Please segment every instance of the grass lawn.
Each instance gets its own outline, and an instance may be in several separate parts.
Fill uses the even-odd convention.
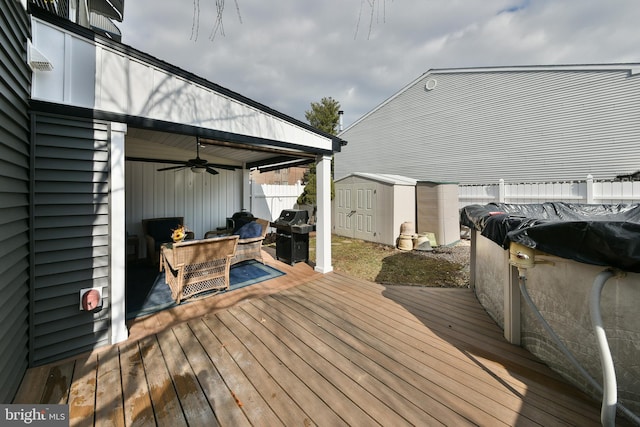
[[[429,252],[419,252],[415,251],[405,252],[389,246],[332,235],[332,263],[335,271],[344,272],[356,277],[383,284],[408,285],[443,287],[453,287],[468,286],[468,266],[464,264],[450,261],[439,255],[439,251]],[[315,262],[315,237],[310,237],[310,260]]]

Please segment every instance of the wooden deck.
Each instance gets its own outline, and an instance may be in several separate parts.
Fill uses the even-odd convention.
[[[353,425],[357,426],[446,425],[520,426],[599,425],[599,403],[583,395],[523,349],[507,343],[469,289],[387,287],[336,273],[318,275],[306,263],[290,267],[271,259],[267,261],[288,274],[267,282],[202,300],[153,315],[130,324],[131,338],[126,342],[73,359],[28,370],[14,403],[69,403],[71,425],[264,426],[289,425]]]

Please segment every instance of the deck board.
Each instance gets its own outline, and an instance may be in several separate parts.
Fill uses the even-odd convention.
[[[185,351],[189,351],[189,349],[182,349],[174,333],[173,329],[169,329],[158,333],[158,340],[169,374],[173,381],[174,387],[177,394],[180,398],[180,404],[188,426],[201,426],[203,427],[216,425],[213,411],[209,405],[209,403],[201,389],[198,381],[185,355]]]
[[[456,352],[446,340],[435,340],[433,335],[425,337],[415,333],[418,327],[414,322],[392,323],[390,318],[385,321],[377,319],[379,313],[370,309],[367,314],[365,305],[350,304],[349,309],[349,316],[357,318],[358,322],[353,325],[364,330],[368,325],[373,327],[372,334],[381,339],[389,346],[386,351],[403,348],[405,357],[395,357],[396,361],[419,371],[433,381],[438,380],[438,384],[459,395],[461,399],[465,399],[475,406],[484,408],[487,412],[502,419],[506,419],[515,414],[527,416],[545,423],[544,412],[540,415],[540,411],[554,402],[547,399],[535,408],[521,407],[520,394],[527,392],[527,388],[515,384],[505,388],[504,383],[483,370],[477,371],[478,356],[468,351],[466,355],[462,352],[455,358]],[[459,328],[458,324],[454,323],[455,316],[449,306],[448,328]],[[326,294],[318,297],[323,299],[325,305],[332,304],[332,295]],[[483,403],[477,396],[486,395],[491,398]],[[502,377],[508,375],[507,371],[502,371]],[[440,346],[432,346],[435,341]],[[395,320],[400,316],[394,316]],[[497,326],[491,325],[497,330]]]
[[[157,425],[171,427],[187,426],[186,420],[182,411],[179,398],[175,390],[174,383],[168,371],[156,335],[145,337],[139,343],[146,374],[146,379]]]
[[[294,335],[305,342],[311,349],[333,364],[340,372],[365,389],[375,397],[374,405],[385,405],[394,411],[394,425],[400,425],[408,422],[413,424],[427,422],[431,425],[435,425],[436,420],[419,407],[426,402],[417,398],[423,392],[418,389],[410,389],[407,383],[403,381],[382,366],[376,364],[360,352],[356,352],[354,348],[340,338],[340,334],[334,334],[320,327],[317,318],[303,306],[277,298],[273,298],[252,302],[254,306],[272,319],[287,319],[287,329]],[[387,414],[387,420],[391,415]]]
[[[138,342],[134,341],[126,343],[120,347],[121,373],[124,400],[126,403],[124,410],[125,424],[128,426],[141,426],[155,423],[155,418],[147,383],[145,373],[142,357],[139,347]]]
[[[86,357],[78,358],[75,362],[73,377],[69,395],[69,408],[70,426],[78,427],[91,426],[94,424],[96,384],[97,378],[97,354],[88,354]]]
[[[452,412],[449,416],[462,416],[467,419],[475,420],[483,425],[502,425],[502,421],[494,416],[489,412],[475,409],[472,404],[463,406],[461,410],[451,411],[456,405],[460,398],[474,400],[480,397],[470,392],[462,396],[453,389],[461,387],[451,381],[446,381],[441,374],[416,360],[409,361],[408,356],[399,349],[393,336],[394,331],[389,331],[385,334],[380,328],[358,318],[350,308],[341,301],[326,302],[322,300],[318,292],[304,295],[298,291],[296,301],[312,311],[311,317],[317,323],[327,330],[340,330],[342,339],[353,349],[402,379],[416,389],[420,390],[441,405],[444,410]],[[332,286],[321,281],[308,286]],[[446,420],[446,424],[463,422],[458,419]],[[494,410],[503,409],[496,405]],[[357,330],[357,334],[349,333]]]
[[[289,376],[294,376],[304,383],[312,394],[308,401],[301,404],[308,410],[322,413],[323,417],[342,414],[342,421],[350,425],[376,425],[375,419],[364,411],[343,393],[355,384],[336,383],[325,377],[331,373],[318,367],[319,359],[314,353],[299,350],[300,343],[290,336],[288,336],[282,328],[274,322],[269,322],[262,315],[258,321],[242,309],[231,309],[224,317],[233,316],[233,319],[228,318],[229,324],[242,325],[268,350],[263,353],[263,357],[271,357],[275,363],[279,363],[290,371]],[[275,328],[275,332],[269,329],[267,324]],[[246,340],[252,337],[245,336]]]
[[[208,352],[206,348],[209,344],[203,346],[202,342],[209,342],[216,339],[199,319],[189,323],[183,323],[173,328],[180,345],[187,356],[189,363],[194,371],[205,395],[209,401],[210,406],[216,416],[216,420],[211,420],[213,426],[215,422],[224,427],[239,426],[250,426],[249,421],[241,408],[226,386],[224,380],[215,366],[217,358],[211,358],[216,353]]]
[[[106,351],[101,353],[98,358],[97,371],[98,383],[95,394],[96,398],[95,425],[100,426],[124,426],[124,419],[123,396],[121,385],[121,372],[119,360],[119,349],[116,347],[111,347]]]
[[[218,337],[224,342],[224,346],[243,372],[251,372],[251,382],[263,399],[279,417],[283,424],[287,425],[298,424],[307,419],[307,416],[301,408],[278,383],[274,377],[280,378],[283,376],[281,372],[277,372],[278,365],[270,364],[265,354],[267,349],[251,344],[247,347],[243,343],[252,343],[252,340],[244,339],[250,332],[239,328],[230,329],[221,327],[216,329]]]
[[[47,380],[45,384],[41,399],[44,402],[59,403],[63,403],[68,400],[71,381],[74,368],[74,361],[67,361],[67,362],[56,366],[50,370]]]
[[[306,264],[285,265],[268,256],[266,262],[284,271],[286,275],[239,290],[204,299],[130,322],[130,338],[126,342],[53,364],[28,370],[14,403],[69,403],[71,425],[208,425],[233,426],[276,425],[487,425],[496,426],[599,425],[599,403],[577,390],[524,349],[506,342],[500,329],[479,304],[471,290],[380,285],[337,273],[319,274]],[[631,424],[618,418],[618,425]]]
[[[226,348],[228,341],[238,339],[225,331],[224,323],[216,316],[203,318],[203,324],[194,322],[193,327],[195,333],[202,332],[206,342],[201,341],[215,364],[216,368],[224,379],[229,394],[235,401],[237,406],[243,410],[252,425],[260,425],[261,421],[265,425],[275,426],[282,425],[278,417],[259,392],[252,384],[250,379],[252,371],[245,372],[241,369]],[[206,328],[212,332],[210,338],[202,328]],[[217,336],[218,330],[221,336]],[[224,413],[219,415],[224,417]]]

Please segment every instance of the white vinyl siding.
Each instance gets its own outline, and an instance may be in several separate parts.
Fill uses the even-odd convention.
[[[461,184],[495,183],[500,177],[509,182],[579,180],[590,174],[597,179],[610,179],[619,174],[640,170],[640,77],[621,67],[617,69],[559,70],[535,70],[431,72],[420,78],[347,129],[339,136],[349,143],[335,158],[336,179],[354,172],[401,174],[421,180],[457,182]],[[425,90],[425,83],[432,79],[438,82],[433,90]]]
[[[138,235],[140,243],[139,253],[141,257],[146,257],[146,250],[142,233],[142,219],[178,216],[184,217],[184,224],[195,233],[195,238],[202,238],[206,232],[226,224],[226,218],[242,209],[242,170],[230,171],[220,169],[218,175],[192,173],[189,168],[158,172],[157,169],[167,167],[168,164],[128,161],[125,166],[126,230],[130,235]]]
[[[156,61],[158,65],[147,64],[133,48],[118,50],[94,40],[89,40],[33,17],[33,44],[54,66],[53,71],[34,74],[32,99],[74,106],[201,127],[245,136],[298,144],[303,147],[332,150],[332,138],[321,135],[286,118],[280,117],[264,106],[252,105],[239,95],[232,93],[174,67],[168,67]]]

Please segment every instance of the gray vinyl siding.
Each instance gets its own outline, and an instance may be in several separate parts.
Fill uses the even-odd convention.
[[[93,349],[109,342],[110,323],[108,306],[109,300],[109,151],[108,124],[35,114],[33,118],[34,133],[33,228],[33,319],[31,325],[31,357],[33,366],[42,364]],[[79,293],[82,288],[101,287],[105,301],[102,311],[95,313],[79,311]]]
[[[28,366],[29,272],[29,131],[28,100],[30,89],[30,71],[26,62],[26,46],[29,35],[29,27],[26,12],[17,0],[1,0],[0,5],[0,296],[0,366],[0,403],[10,403]]]
[[[501,177],[509,182],[584,180],[589,173],[596,179],[610,179],[620,174],[633,172],[640,169],[640,75],[631,75],[628,69],[599,71],[594,69],[582,70],[545,70],[432,72],[418,79],[340,134],[349,143],[335,158],[336,179],[355,172],[399,174],[420,180],[466,184],[496,183]],[[437,86],[431,92],[424,89],[429,79],[437,79]]]

